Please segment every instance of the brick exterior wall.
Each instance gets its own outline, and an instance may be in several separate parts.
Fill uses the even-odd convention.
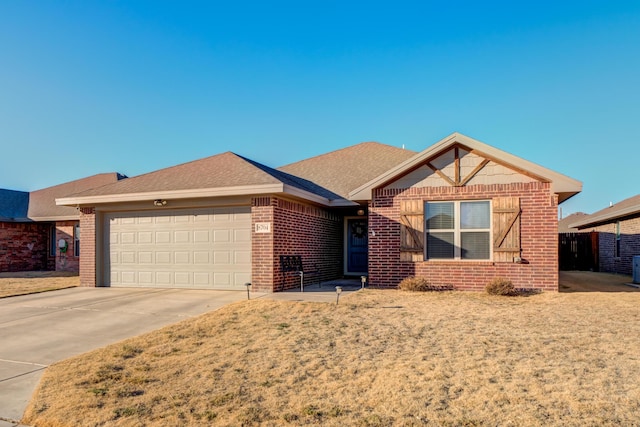
[[[331,211],[300,202],[274,197],[259,197],[252,200],[252,254],[253,260],[252,291],[272,292],[284,289],[300,288],[300,277],[292,273],[283,274],[280,270],[280,255],[301,255],[305,268],[317,266],[320,275],[307,276],[304,283],[308,284],[317,280],[327,280],[342,276],[343,266],[343,217]],[[271,222],[271,233],[255,233],[256,222]]]
[[[54,270],[54,257],[49,255],[49,235],[51,223],[24,223],[0,222],[0,272],[39,271]]]
[[[411,276],[425,277],[434,285],[448,285],[460,290],[482,291],[492,279],[499,276],[510,279],[517,288],[527,288],[548,291],[558,291],[557,196],[551,192],[549,183],[526,183],[479,185],[456,187],[433,187],[398,190],[375,189],[373,200],[369,208],[369,230],[376,233],[369,236],[369,284],[374,287],[395,288],[402,279]],[[436,201],[469,200],[485,200],[504,196],[520,198],[521,217],[520,221],[521,257],[526,263],[518,264],[510,262],[503,263],[488,261],[436,261],[400,262],[400,200]]]
[[[623,219],[620,222],[620,252],[618,257],[615,256],[616,238],[616,222],[605,224],[592,229],[599,233],[599,267],[601,272],[607,272],[628,275],[632,275],[632,267],[633,256],[640,256],[640,217]]]
[[[96,214],[94,208],[80,208],[80,225],[81,233],[80,256],[79,265],[80,285],[88,287],[96,287]]]

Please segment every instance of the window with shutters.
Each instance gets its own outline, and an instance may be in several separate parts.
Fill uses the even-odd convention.
[[[491,201],[450,201],[448,202],[426,202],[424,207],[425,231],[425,259],[460,259],[487,260],[491,259]]]

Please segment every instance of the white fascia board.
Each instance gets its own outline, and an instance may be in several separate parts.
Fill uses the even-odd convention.
[[[631,215],[636,214],[640,214],[640,205],[634,205],[624,209],[618,210],[612,213],[606,212],[600,214],[596,216],[590,216],[583,220],[570,224],[568,228],[586,228],[593,225],[605,223],[614,220]]]
[[[148,201],[158,199],[174,199],[206,198],[215,197],[242,195],[263,194],[283,192],[284,183],[276,183],[270,184],[200,189],[180,190],[149,192],[138,193],[118,194],[78,197],[68,197],[56,199],[56,205],[72,206],[83,205],[93,205],[106,203]]]
[[[372,190],[390,181],[447,149],[457,143],[483,153],[517,169],[521,169],[537,176],[541,179],[552,183],[552,190],[556,193],[565,193],[574,194],[580,192],[582,188],[582,183],[574,179],[551,170],[539,165],[503,151],[466,136],[458,133],[453,133],[402,163],[348,194],[350,200],[370,200],[372,196]]]
[[[317,203],[329,207],[334,207],[357,206],[358,204],[352,201],[342,199],[330,200],[326,198],[310,192],[285,184],[283,189],[283,193],[303,199],[309,201]]]
[[[30,219],[36,222],[48,222],[69,221],[78,221],[79,219],[79,214],[75,216],[65,216],[43,217],[30,217]]]

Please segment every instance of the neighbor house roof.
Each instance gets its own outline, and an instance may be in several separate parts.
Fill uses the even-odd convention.
[[[28,192],[0,189],[0,221],[7,222],[22,222],[29,221],[27,214],[29,201],[29,194]]]
[[[332,191],[347,199],[350,192],[390,169],[415,155],[416,152],[375,142],[365,142],[280,167],[278,170],[304,178]]]
[[[28,212],[28,217],[33,220],[40,221],[64,220],[79,219],[79,212],[73,207],[56,205],[55,199],[61,197],[110,184],[127,177],[121,174],[113,172],[114,173],[102,173],[39,190],[31,192],[30,196]]]
[[[116,173],[103,173],[35,191],[28,192],[0,189],[0,221],[11,222],[55,221],[79,219],[79,212],[73,207],[56,205],[55,198],[61,197],[117,181],[126,176]]]
[[[567,217],[563,218],[558,221],[558,233],[573,233],[580,232],[578,229],[571,226],[576,222],[589,215],[582,212],[577,212],[567,216]]]
[[[398,165],[385,172],[358,188],[350,192],[349,198],[353,200],[370,200],[372,196],[372,190],[385,185],[406,174],[433,158],[455,146],[461,146],[503,165],[519,171],[541,181],[550,183],[552,191],[558,195],[561,202],[580,192],[582,188],[581,182],[488,145],[459,133],[454,133]]]
[[[266,166],[231,152],[228,152],[152,172],[98,188],[81,192],[56,200],[59,205],[75,205],[152,200],[157,199],[179,199],[276,193],[285,193],[329,206],[350,205],[354,203],[344,199],[339,195],[312,182]]]
[[[629,217],[640,216],[640,195],[636,195],[594,213],[574,222],[571,226],[580,229],[596,226],[627,218]]]

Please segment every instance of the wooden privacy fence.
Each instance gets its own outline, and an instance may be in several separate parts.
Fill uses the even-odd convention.
[[[559,233],[559,266],[560,270],[568,271],[572,270],[587,271],[599,271],[599,241],[597,232],[590,232],[586,233]]]

